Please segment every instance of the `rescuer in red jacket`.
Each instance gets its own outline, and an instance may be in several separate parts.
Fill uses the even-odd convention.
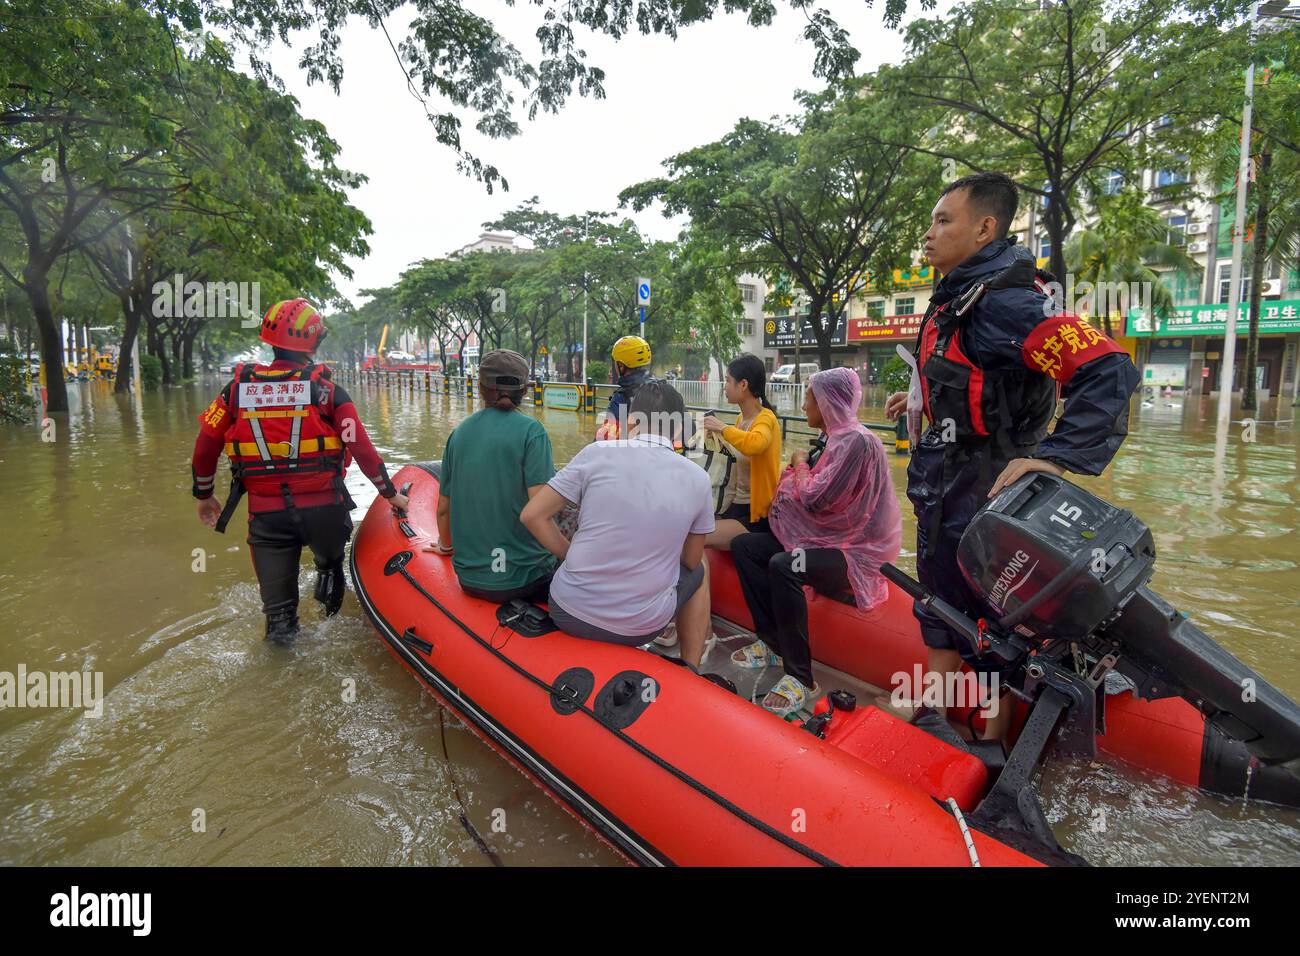
[[[343,568],[344,550],[352,530],[350,511],[355,507],[343,482],[345,471],[353,456],[379,491],[399,512],[407,506],[407,498],[397,493],[346,392],[330,380],[330,369],[313,361],[313,354],[327,333],[321,315],[302,298],[275,303],[264,316],[259,337],[274,349],[275,359],[270,365],[239,365],[233,378],[202,414],[192,460],[193,486],[200,522],[223,533],[243,494],[249,497],[249,545],[267,620],[266,639],[281,643],[292,640],[298,629],[298,572],[303,545],[311,548],[318,574],[315,595],[329,617],[340,609],[346,589]],[[232,491],[223,509],[214,496],[216,464],[223,449],[232,463]]]

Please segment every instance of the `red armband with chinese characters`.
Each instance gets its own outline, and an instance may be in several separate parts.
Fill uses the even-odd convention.
[[[1047,319],[1038,325],[1026,339],[1022,349],[1023,361],[1027,367],[1050,377],[1059,383],[1066,384],[1081,366],[1105,355],[1125,350],[1077,315],[1065,313]]]

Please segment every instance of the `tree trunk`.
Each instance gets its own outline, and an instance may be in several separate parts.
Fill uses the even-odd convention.
[[[1260,307],[1266,262],[1267,228],[1270,211],[1270,192],[1269,171],[1271,164],[1271,150],[1266,147],[1261,153],[1256,169],[1256,184],[1257,204],[1253,244],[1252,278],[1249,308],[1249,330],[1245,361],[1242,408],[1243,412],[1257,410],[1257,402],[1255,369],[1258,359],[1258,335]]]
[[[161,384],[165,386],[172,384],[171,369],[165,337],[158,324],[154,323],[150,327],[150,353],[160,360],[162,373]]]
[[[131,357],[137,341],[141,316],[139,309],[132,308],[129,294],[120,297],[121,306],[124,317],[124,328],[120,345],[114,387],[114,392],[118,394],[126,394],[131,386],[132,361]]]
[[[1064,257],[1064,249],[1065,233],[1063,217],[1058,194],[1053,189],[1053,196],[1049,199],[1045,219],[1051,247],[1049,270],[1058,282],[1065,283],[1066,269]],[[1037,250],[1031,249],[1031,253],[1037,262]],[[1031,197],[1031,201],[1037,201],[1037,197]]]
[[[170,342],[170,347],[172,363],[173,379],[172,384],[181,384],[183,377],[182,350],[182,333],[178,331],[171,333]]]
[[[193,348],[194,342],[198,329],[185,333],[181,340],[181,362],[182,376],[184,380],[194,379]]]
[[[221,356],[213,354],[211,344],[205,335],[200,341],[200,350],[205,369],[213,370],[217,364],[217,359]]]
[[[810,301],[809,321],[813,328],[817,342],[818,364],[822,370],[831,368],[831,336],[835,327],[826,328],[824,309],[828,297],[820,297],[813,296]],[[797,314],[794,318],[796,344],[800,343],[802,336],[802,322]],[[803,381],[802,370],[796,367],[796,381]]]
[[[49,298],[48,274],[28,267],[24,274],[24,282],[39,334],[41,359],[45,372],[47,394],[45,408],[46,412],[67,412],[69,407],[63,360],[63,354],[60,328],[54,317]]]

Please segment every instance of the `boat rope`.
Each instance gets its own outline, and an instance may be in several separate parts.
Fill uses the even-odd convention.
[[[560,689],[533,674],[494,647],[460,619],[417,581],[405,567],[401,566],[396,570],[406,581],[473,640],[517,673],[549,694],[565,701],[634,750],[676,778],[710,799],[754,828],[803,856],[825,866],[841,866],[837,862],[759,819],[619,730],[608,725],[584,703],[574,699],[569,688]]]
[[[463,827],[479,848],[494,866],[503,868],[504,864],[494,850],[490,847],[469,818],[468,813],[455,776],[446,741],[444,708],[438,706],[440,735],[445,767],[456,799],[460,809],[459,818]]]
[[[947,802],[954,815],[965,843],[972,867],[982,868],[974,842],[962,812],[955,799],[949,795]]]

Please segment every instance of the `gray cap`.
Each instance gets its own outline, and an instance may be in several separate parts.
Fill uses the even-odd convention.
[[[527,361],[518,353],[512,350],[502,349],[488,352],[483,356],[479,366],[480,383],[484,386],[512,390],[525,387],[529,380],[529,367]]]

